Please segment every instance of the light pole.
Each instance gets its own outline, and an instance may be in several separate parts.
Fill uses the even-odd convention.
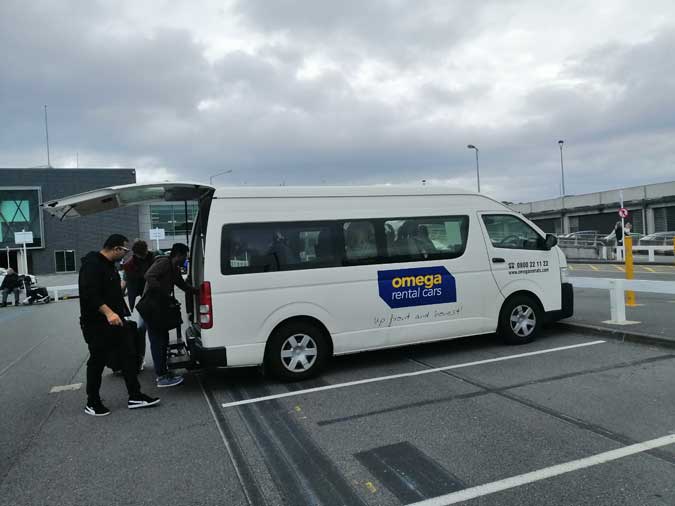
[[[560,150],[561,175],[561,194],[562,192],[561,199],[561,233],[563,234],[565,233],[564,220],[564,208],[565,186],[564,175],[563,154],[563,150],[564,140],[559,140],[558,142]]]
[[[214,174],[210,176],[210,184],[213,184],[213,179],[218,176],[228,174],[233,172],[232,168],[228,170],[224,171]]]
[[[563,150],[564,140],[559,140],[558,142],[560,150],[560,158],[561,170],[562,190],[562,194],[564,197],[565,193],[565,180],[564,175],[563,154]]]
[[[477,190],[479,194],[480,192],[480,182],[479,167],[479,163],[478,154],[479,150],[476,146],[472,144],[468,144],[466,148],[475,150],[476,162],[477,182]]]

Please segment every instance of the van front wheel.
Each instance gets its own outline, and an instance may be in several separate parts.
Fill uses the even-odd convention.
[[[542,311],[539,304],[534,298],[524,295],[520,295],[512,298],[506,302],[501,311],[500,318],[499,332],[507,344],[524,344],[532,342],[538,333],[542,323]]]
[[[316,376],[324,368],[329,352],[329,348],[327,338],[322,330],[311,322],[290,322],[278,328],[271,337],[266,354],[266,367],[271,374],[284,381],[299,381]]]

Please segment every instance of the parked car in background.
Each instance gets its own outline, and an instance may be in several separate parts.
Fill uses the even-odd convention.
[[[668,246],[672,246],[675,235],[675,231],[670,231],[666,232],[659,232],[651,234],[644,236],[640,239],[640,245]]]
[[[675,236],[675,231],[667,231],[665,232],[659,232],[647,235],[642,237],[638,243],[642,246],[666,246],[673,247],[673,239]],[[667,251],[655,251],[655,254],[672,255],[674,254],[673,250],[671,249]]]

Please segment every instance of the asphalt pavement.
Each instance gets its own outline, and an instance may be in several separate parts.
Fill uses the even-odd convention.
[[[298,384],[282,384],[262,376],[258,369],[214,370],[188,374],[183,386],[156,390],[149,368],[139,376],[145,392],[163,398],[159,407],[128,411],[123,381],[106,371],[101,394],[113,414],[102,419],[84,415],[84,363],[88,355],[77,326],[77,301],[0,311],[0,369],[2,412],[0,419],[0,504],[15,505],[249,505],[398,505],[402,504],[541,505],[675,505],[675,385],[672,380],[675,351],[622,342],[551,328],[529,345],[508,348],[492,335],[336,358],[322,377]],[[54,386],[72,388],[49,394]]]

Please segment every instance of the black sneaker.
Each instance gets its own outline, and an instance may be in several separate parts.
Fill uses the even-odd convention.
[[[142,393],[137,395],[129,398],[128,403],[128,408],[132,409],[148,407],[159,404],[160,400],[161,399],[148,396]]]
[[[88,415],[100,417],[104,416],[109,415],[111,411],[107,408],[100,402],[96,403],[88,403],[83,411]]]

